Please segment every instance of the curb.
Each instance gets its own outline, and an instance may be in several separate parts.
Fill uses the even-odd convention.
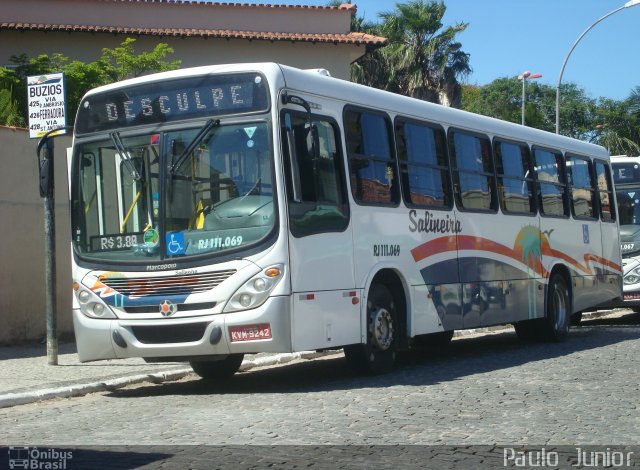
[[[66,398],[86,395],[92,393],[115,390],[130,385],[148,382],[158,384],[167,381],[176,381],[194,372],[190,367],[145,374],[139,374],[115,378],[110,380],[76,384],[38,390],[0,395],[0,408],[5,408],[58,398]],[[340,350],[319,352],[311,351],[294,353],[276,354],[243,361],[239,371],[245,371],[255,368],[283,364],[299,359],[311,360],[323,356],[337,354]]]
[[[122,377],[105,381],[101,381],[86,383],[82,383],[59,387],[16,393],[8,393],[0,396],[0,408],[3,408],[27,404],[57,398],[66,398],[85,395],[91,393],[110,390],[114,390],[128,385],[145,382],[160,383],[164,381],[177,380],[192,372],[192,368],[188,368],[148,374],[140,374]]]

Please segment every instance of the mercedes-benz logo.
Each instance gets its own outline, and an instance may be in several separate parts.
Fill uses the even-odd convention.
[[[178,309],[176,304],[175,304],[168,300],[164,300],[159,306],[159,311],[163,316],[167,317],[172,315],[177,312]]]

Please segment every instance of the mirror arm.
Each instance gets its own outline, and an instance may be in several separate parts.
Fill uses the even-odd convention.
[[[307,119],[309,128],[312,138],[312,146],[310,150],[311,156],[313,158],[319,158],[319,149],[316,140],[314,132],[314,128],[312,119],[311,108],[310,104],[304,99],[298,96],[289,94],[285,91],[281,94],[282,104],[291,104],[303,107],[307,113]]]
[[[287,142],[289,154],[289,159],[290,171],[292,180],[293,200],[295,202],[301,202],[301,191],[300,178],[297,155],[295,148],[295,138],[294,133],[292,129],[286,129]]]

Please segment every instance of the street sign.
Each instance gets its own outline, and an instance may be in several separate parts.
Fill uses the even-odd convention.
[[[66,125],[66,112],[64,82],[64,78],[63,73],[53,73],[36,76],[27,77],[27,91],[29,126],[29,134],[30,138],[38,138],[43,136],[49,131]],[[60,130],[54,135],[65,134],[66,130]]]

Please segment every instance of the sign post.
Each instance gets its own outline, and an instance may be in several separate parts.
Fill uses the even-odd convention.
[[[52,136],[66,133],[66,116],[64,86],[64,78],[62,73],[55,73],[37,76],[27,77],[27,91],[30,138],[41,138],[37,148],[37,152],[40,174],[40,194],[44,199],[45,264],[45,289],[46,311],[47,350],[48,365],[58,365],[58,359],[56,288],[55,221],[54,172],[54,144]],[[40,150],[44,150],[42,160],[40,156]]]

